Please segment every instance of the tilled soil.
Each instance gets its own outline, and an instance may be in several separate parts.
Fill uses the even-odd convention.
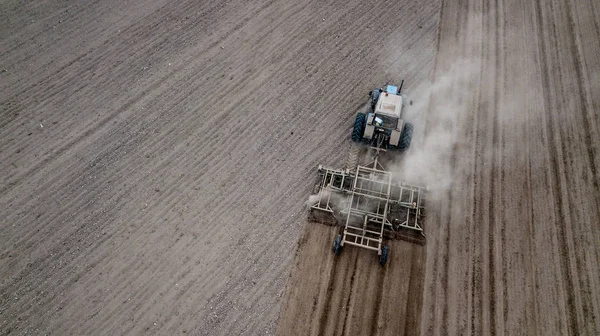
[[[274,334],[285,286],[306,220],[305,206],[319,162],[334,166],[345,162],[354,110],[365,102],[369,89],[405,78],[407,91],[431,75],[439,5],[423,5],[421,1],[385,2],[346,1],[342,4],[319,1],[46,1],[42,2],[7,0],[0,5],[0,330],[1,334],[107,335],[132,334],[248,334]]]
[[[368,257],[372,252],[345,249],[341,256],[333,258],[331,250],[332,235],[314,241],[327,247],[317,247],[308,242],[300,244],[297,259],[288,288],[289,301],[280,320],[280,334],[364,335],[393,334],[464,335],[506,334],[521,335],[596,335],[600,333],[600,230],[598,225],[600,216],[599,165],[600,57],[600,7],[592,1],[498,1],[443,1],[441,11],[437,56],[430,105],[420,128],[424,135],[410,150],[417,152],[428,149],[432,166],[410,176],[429,176],[432,185],[425,226],[427,237],[426,253],[404,254],[403,243],[392,242],[392,251],[400,249],[402,255],[391,254],[391,264],[375,272],[376,259]],[[407,273],[411,278],[409,288],[419,288],[412,281],[422,281],[423,293],[389,285],[406,283]],[[338,229],[316,227],[310,223],[305,229],[334,232]],[[422,322],[418,327],[406,322],[416,317]],[[317,249],[330,255],[318,259]],[[373,296],[380,298],[379,305],[370,301]],[[390,306],[394,316],[384,315]],[[413,302],[422,295],[422,304]],[[409,154],[403,159],[420,158]],[[423,309],[408,310],[407,305]],[[449,178],[450,184],[439,183]]]
[[[279,320],[279,334],[308,335],[340,335],[345,334],[378,335],[418,334],[420,327],[420,314],[422,303],[425,247],[402,241],[392,241],[388,243],[390,250],[390,260],[384,268],[380,266],[377,252],[346,246],[338,257],[332,253],[332,246],[337,230],[322,224],[310,223],[299,243],[294,270],[288,284],[287,304]]]
[[[485,1],[447,2],[443,4],[436,72],[442,72],[457,58],[473,60],[480,68],[468,90],[456,91],[457,99],[465,108],[457,141],[449,161],[454,176],[453,187],[446,192],[437,206],[429,211],[426,277],[422,322],[423,332],[427,334],[462,334],[595,335],[600,333],[600,226],[599,154],[600,144],[599,114],[600,108],[600,81],[600,30],[600,6],[592,1],[503,1],[492,3]],[[434,100],[432,109],[441,108],[444,102]]]
[[[550,334],[600,335],[599,123],[600,99],[600,6],[592,0],[552,1],[343,1],[147,1],[27,2],[8,0],[0,4],[0,332],[4,334],[106,335],[125,334],[257,335],[277,332],[284,334]],[[432,80],[436,83],[458,73],[456,83],[431,98],[427,113],[417,118],[412,154],[426,148],[442,128],[451,136],[438,149],[433,170],[424,247],[400,241],[392,242],[390,263],[382,271],[373,252],[349,248],[335,258],[330,250],[335,228],[306,222],[306,200],[313,186],[318,163],[341,168],[347,160],[353,116],[373,87],[403,79],[409,96]],[[435,178],[452,180],[449,185],[436,185]],[[439,111],[452,111],[454,118],[440,117]]]

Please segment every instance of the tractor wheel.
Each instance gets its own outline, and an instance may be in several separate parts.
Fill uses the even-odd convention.
[[[382,253],[380,256],[380,264],[383,266],[385,266],[386,263],[388,258],[389,252],[389,248],[387,245],[382,247]]]
[[[413,131],[413,125],[410,123],[405,123],[405,124],[402,131],[399,144],[398,149],[402,151],[406,150],[410,147]]]
[[[366,116],[364,113],[358,113],[356,117],[353,129],[352,136],[352,140],[356,142],[360,142],[363,138],[364,128]]]
[[[334,251],[335,255],[339,255],[341,251],[342,245],[341,247],[342,238],[341,234],[338,234],[335,239],[333,245],[333,253]]]
[[[375,108],[375,106],[379,98],[381,92],[380,89],[374,89],[370,95],[371,97],[371,109],[374,110]]]

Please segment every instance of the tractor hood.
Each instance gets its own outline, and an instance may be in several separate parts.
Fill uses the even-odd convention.
[[[402,106],[403,104],[403,97],[398,95],[382,92],[377,103],[375,107],[375,114],[380,114],[400,119]]]

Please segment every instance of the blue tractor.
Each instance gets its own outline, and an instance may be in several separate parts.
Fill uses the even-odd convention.
[[[404,121],[401,117],[402,113],[402,108],[406,103],[407,98],[400,93],[402,87],[402,83],[400,87],[393,85],[387,85],[382,88],[376,89],[370,92],[371,108],[369,113],[358,113],[356,117],[352,135],[352,140],[356,142],[369,142],[372,147],[387,149],[396,149],[402,151],[407,150],[410,146],[413,130],[413,124]]]

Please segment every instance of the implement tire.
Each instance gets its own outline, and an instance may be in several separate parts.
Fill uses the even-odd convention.
[[[398,147],[399,150],[403,151],[407,150],[410,146],[413,132],[413,126],[412,124],[407,122],[404,126],[401,134],[400,141]]]
[[[379,260],[380,258],[380,264],[384,267],[388,259],[389,253],[389,248],[387,245],[382,247],[382,255],[381,253]]]
[[[365,124],[366,116],[364,113],[358,113],[356,117],[353,129],[352,136],[352,140],[355,142],[359,142],[361,141],[363,137]]]
[[[338,234],[335,239],[333,245],[333,253],[334,251],[335,255],[339,255],[341,253],[342,245],[341,247],[342,238],[341,234]]]

